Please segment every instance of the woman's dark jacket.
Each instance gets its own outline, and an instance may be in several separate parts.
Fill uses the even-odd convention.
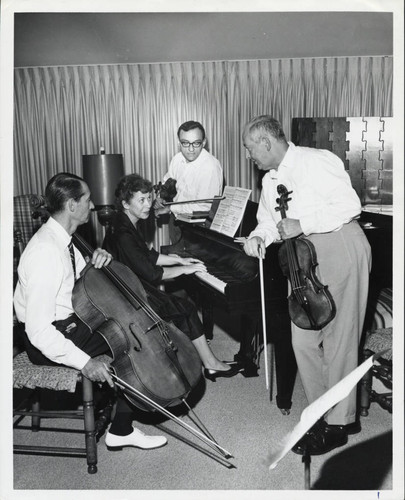
[[[162,282],[163,268],[156,264],[159,254],[155,249],[149,249],[141,233],[132,223],[124,212],[118,212],[114,221],[112,230],[105,238],[103,246],[115,259],[128,266],[141,280],[146,292],[150,305],[161,318],[166,321],[171,321],[192,340],[203,335],[203,327],[193,303],[187,299],[161,291],[158,287]]]

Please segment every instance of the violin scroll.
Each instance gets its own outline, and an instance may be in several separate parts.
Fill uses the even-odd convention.
[[[177,181],[172,178],[168,178],[163,185],[161,181],[157,184],[153,186],[154,191],[156,196],[167,202],[172,202],[177,193],[176,185]]]
[[[292,198],[288,197],[294,191],[288,191],[286,187],[282,184],[277,185],[277,191],[280,196],[280,197],[276,199],[276,203],[277,202],[279,206],[274,209],[277,211],[281,211],[282,217],[285,218],[285,213],[288,209],[288,202],[292,200],[290,199]]]

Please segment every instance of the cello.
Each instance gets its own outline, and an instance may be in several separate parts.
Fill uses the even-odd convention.
[[[111,365],[113,380],[123,391],[128,400],[141,410],[157,410],[177,423],[229,459],[232,455],[206,436],[208,431],[202,434],[169,412],[166,408],[182,403],[186,403],[185,399],[201,378],[202,367],[200,358],[190,339],[171,323],[167,323],[160,318],[149,305],[145,291],[138,277],[125,265],[117,261],[112,261],[107,265],[97,270],[91,263],[87,264],[74,286],[72,299],[73,307],[77,316],[93,331],[99,332],[109,345],[113,358]],[[93,250],[76,232],[73,236],[74,245],[86,255],[92,255]]]
[[[288,298],[288,307],[291,320],[295,325],[303,329],[314,330],[320,330],[332,320],[336,313],[336,306],[327,286],[322,284],[316,276],[317,257],[314,245],[305,237],[299,236],[296,238],[286,239],[281,246],[278,254],[280,266],[284,275],[289,279],[291,287],[291,293]],[[283,184],[277,185],[277,191],[280,196],[277,200],[278,206],[274,209],[281,212],[282,219],[286,218],[286,212],[288,208],[289,195],[291,194]]]

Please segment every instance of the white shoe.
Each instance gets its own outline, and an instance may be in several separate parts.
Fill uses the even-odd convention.
[[[163,446],[167,443],[167,439],[163,436],[150,436],[146,435],[138,429],[134,428],[132,433],[128,435],[124,436],[115,435],[108,432],[106,433],[105,442],[108,449],[113,449],[113,451],[122,449],[122,447],[129,446],[137,447],[143,449],[150,449],[157,448]]]

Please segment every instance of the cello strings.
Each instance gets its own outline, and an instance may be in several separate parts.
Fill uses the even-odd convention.
[[[131,305],[135,307],[135,309],[138,304],[153,322],[146,330],[145,333],[147,333],[157,326],[161,338],[172,351],[176,351],[176,347],[169,335],[166,325],[155,311],[150,307],[149,303],[144,301],[142,297],[135,293],[119,275],[110,266],[102,266],[101,271],[108,276],[127,299]],[[76,233],[73,236],[75,242],[83,251],[89,255],[92,255],[93,250],[81,236]],[[184,377],[183,381],[189,383],[186,377]]]
[[[107,266],[103,266],[101,269],[103,272],[113,278],[117,283],[119,287],[128,300],[134,305],[135,299],[139,305],[148,313],[150,318],[157,322],[161,319],[159,317],[155,312],[142,298],[134,294],[133,290],[119,277],[115,271]],[[93,250],[81,236],[74,232],[73,238],[80,248],[80,245],[88,255],[93,255]]]

